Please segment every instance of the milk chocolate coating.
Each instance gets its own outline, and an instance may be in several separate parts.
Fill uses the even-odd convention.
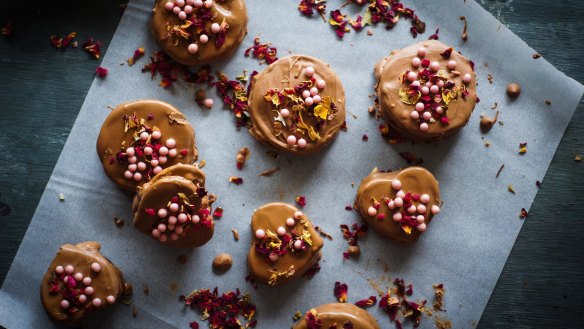
[[[147,214],[145,210],[150,208],[156,211],[161,208],[165,208],[171,199],[180,193],[184,193],[195,207],[196,212],[200,209],[208,209],[212,214],[212,204],[216,199],[215,195],[209,194],[202,197],[197,197],[197,187],[205,188],[205,176],[203,172],[194,165],[178,164],[165,169],[155,176],[149,182],[138,188],[132,206],[134,217],[133,223],[138,230],[149,236],[152,236],[152,230],[158,225],[159,219],[156,214],[152,215]],[[209,227],[202,225],[198,225],[184,231],[176,241],[169,238],[164,242],[159,242],[177,248],[190,248],[202,246],[212,238],[214,231],[214,223]]]
[[[111,306],[106,301],[106,297],[112,295],[118,302],[124,291],[124,287],[125,283],[121,271],[99,252],[101,247],[99,243],[90,241],[77,244],[77,245],[66,244],[60,247],[55,258],[49,266],[47,271],[42,280],[40,293],[43,306],[50,317],[60,323],[69,326],[79,325],[83,318],[89,313]],[[53,277],[54,270],[58,266],[66,267],[68,265],[72,265],[75,269],[73,274],[78,272],[82,273],[84,277],[90,277],[92,281],[90,286],[94,288],[94,292],[91,296],[87,296],[87,302],[79,306],[79,310],[75,312],[68,312],[63,309],[60,304],[63,299],[61,293],[51,294],[49,290],[51,286],[50,282]],[[91,304],[93,298],[101,298],[102,304],[99,308],[95,309]],[[91,264],[95,262],[101,266],[101,271],[96,273],[91,270]]]
[[[344,303],[331,303],[318,306],[315,309],[317,313],[317,318],[323,322],[321,328],[325,329],[336,324],[337,328],[343,328],[344,323],[348,321],[352,323],[354,329],[381,329],[376,319],[367,311],[352,304]],[[307,329],[309,328],[304,317],[292,328],[295,329]]]
[[[164,168],[179,163],[192,164],[198,158],[198,152],[195,145],[195,135],[194,130],[185,117],[177,108],[167,103],[156,100],[141,100],[121,104],[112,110],[103,123],[96,145],[98,155],[108,177],[121,188],[134,192],[136,188],[147,181],[147,176],[138,182],[132,179],[125,179],[124,174],[128,166],[128,160],[118,161],[115,154],[120,151],[124,152],[133,140],[133,135],[137,130],[131,129],[124,133],[124,116],[129,116],[134,112],[138,118],[147,119],[150,114],[154,115],[153,119],[143,122],[150,127],[156,126],[160,129],[162,136],[160,141],[164,144],[167,139],[172,138],[176,141],[176,147],[178,151],[186,149],[188,153],[184,156],[168,157],[168,163],[159,166]],[[125,148],[120,147],[125,141]]]
[[[515,83],[511,83],[507,85],[506,91],[507,95],[511,98],[516,98],[520,95],[521,91],[521,88],[519,84]]]
[[[381,117],[385,120],[387,124],[405,138],[415,141],[436,141],[453,134],[462,128],[469,120],[476,103],[476,75],[473,70],[468,59],[454,50],[448,60],[439,55],[449,47],[436,40],[429,40],[392,52],[391,56],[381,59],[374,69],[375,78],[377,82],[375,88],[379,101]],[[417,52],[420,47],[426,47],[427,55],[422,59],[428,59],[432,62],[436,61],[440,63],[440,69],[444,72],[446,77],[457,86],[463,85],[462,78],[467,73],[471,75],[472,79],[467,85],[469,94],[463,98],[460,94],[448,104],[448,110],[445,112],[449,120],[449,124],[444,124],[437,122],[429,124],[429,129],[425,132],[421,131],[418,122],[410,117],[410,113],[415,110],[415,105],[402,103],[399,96],[399,91],[402,86],[400,76],[408,70],[416,69],[411,64],[412,58],[417,57]],[[454,75],[451,70],[447,70],[447,63],[451,60],[458,62],[455,71],[461,72],[459,76]]]
[[[341,81],[329,65],[313,57],[301,55],[292,55],[280,59],[272,64],[262,72],[254,76],[248,102],[252,125],[249,129],[250,134],[260,141],[265,143],[279,150],[299,155],[315,153],[331,142],[338,133],[345,120],[345,93]],[[326,83],[326,87],[318,91],[321,96],[330,96],[337,107],[338,112],[317,131],[322,136],[320,140],[312,141],[308,136],[304,136],[308,143],[304,149],[300,149],[296,146],[288,146],[286,139],[290,134],[285,128],[280,136],[275,136],[273,124],[276,114],[272,103],[265,100],[264,96],[269,89],[277,88],[281,90],[285,88],[292,88],[302,82],[311,79],[303,73],[305,68],[310,66],[314,67],[315,72],[313,76],[316,80],[323,79]],[[312,115],[304,118],[309,126],[314,125],[317,121]]]
[[[266,260],[266,256],[260,253],[255,250],[255,244],[259,242],[255,235],[256,230],[261,229],[265,231],[269,230],[276,233],[278,227],[284,227],[289,231],[293,228],[302,233],[303,226],[298,219],[294,227],[288,227],[286,224],[287,219],[293,217],[293,215],[298,209],[291,205],[280,202],[273,202],[265,205],[255,210],[252,216],[251,225],[252,240],[247,260],[250,273],[257,281],[267,283],[272,275],[271,270],[275,270],[279,272],[285,272],[294,264],[294,274],[287,278],[282,276],[277,279],[275,285],[280,285],[300,277],[307,271],[320,259],[321,255],[320,251],[323,246],[323,240],[315,230],[311,222],[305,214],[302,216],[307,220],[308,226],[308,231],[311,235],[312,245],[308,249],[296,254],[288,253],[279,257],[278,261],[274,262]]]
[[[430,210],[432,205],[441,205],[440,195],[438,182],[432,174],[427,170],[421,167],[414,166],[399,171],[391,172],[379,172],[376,168],[367,176],[362,181],[358,189],[355,205],[363,218],[372,228],[396,242],[416,242],[421,234],[416,228],[412,228],[411,234],[406,234],[399,223],[394,221],[393,216],[394,210],[390,210],[386,204],[380,200],[384,197],[394,198],[397,191],[392,188],[392,181],[398,179],[402,184],[401,190],[415,194],[428,194],[430,197],[430,202],[426,205],[427,209],[424,221],[428,228],[433,216]],[[381,204],[378,214],[385,214],[385,219],[378,219],[377,216],[369,216],[368,209],[372,204],[371,197],[379,201]]]
[[[165,3],[169,0],[156,0],[153,10],[150,27],[155,39],[160,47],[171,57],[176,61],[188,66],[192,66],[208,64],[219,61],[232,55],[240,44],[247,33],[247,23],[248,19],[247,12],[244,0],[229,0],[218,2],[213,0],[213,5],[211,9],[213,17],[212,22],[221,24],[224,18],[229,27],[226,32],[225,41],[221,47],[216,47],[215,42],[215,36],[211,31],[211,22],[205,27],[209,39],[208,43],[204,44],[197,42],[199,51],[195,54],[188,53],[187,47],[191,42],[181,37],[177,45],[174,44],[173,38],[164,38],[167,33],[167,25],[181,25],[185,22],[179,19],[177,15],[165,9]],[[193,32],[194,28],[188,30]]]

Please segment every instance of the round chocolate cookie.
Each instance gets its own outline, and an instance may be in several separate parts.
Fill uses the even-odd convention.
[[[248,18],[244,0],[156,0],[150,24],[151,31],[160,47],[177,62],[190,66],[209,64],[223,59],[233,54],[247,33],[247,24]]]
[[[413,242],[417,241],[421,233],[425,231],[433,217],[440,212],[441,201],[438,182],[429,171],[421,167],[414,166],[396,172],[380,172],[375,168],[361,183],[358,189],[355,205],[363,218],[373,229],[387,236],[395,242]]]
[[[344,303],[331,303],[322,305],[321,305],[308,311],[305,315],[292,329],[324,328],[343,328],[366,329],[381,329],[376,319],[367,311],[352,304]]]
[[[198,158],[198,152],[195,146],[195,139],[194,130],[185,117],[177,108],[165,102],[154,100],[143,100],[121,104],[113,109],[103,123],[97,142],[97,153],[100,158],[106,174],[112,181],[122,188],[133,192],[136,188],[149,180],[164,168],[179,163],[192,164]]]
[[[205,174],[194,165],[177,164],[163,170],[146,183],[138,188],[132,207],[134,214],[134,226],[143,233],[152,237],[167,245],[179,248],[190,248],[202,246],[212,238],[214,231],[214,224],[212,214],[212,204],[216,199],[215,195],[209,194],[205,188]]]
[[[280,59],[272,64],[261,73],[254,76],[248,101],[251,124],[249,131],[255,138],[277,149],[301,155],[317,152],[326,145],[333,140],[345,122],[345,94],[341,81],[329,65],[311,56],[294,55]]]
[[[391,128],[403,137],[415,141],[436,141],[453,134],[466,125],[478,100],[476,93],[476,79],[472,62],[457,52],[438,41],[428,40],[400,50],[393,51],[390,56],[382,59],[376,66],[374,71],[377,82],[375,87],[379,102],[379,108],[381,116]]]
[[[83,318],[90,313],[107,307],[117,302],[123,294],[127,285],[124,281],[121,271],[99,252],[101,245],[96,242],[84,242],[76,245],[66,244],[61,246],[57,254],[43,278],[41,284],[41,301],[48,315],[59,323],[69,326],[78,326]]]
[[[308,217],[295,207],[286,203],[277,202],[267,204],[255,210],[251,220],[252,239],[248,257],[248,267],[252,276],[257,280],[272,285],[280,285],[300,277],[310,269],[321,257],[320,251],[323,246],[323,240],[315,230]]]

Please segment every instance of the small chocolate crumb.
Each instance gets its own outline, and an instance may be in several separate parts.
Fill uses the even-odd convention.
[[[138,312],[135,306],[133,304],[132,306],[132,314],[133,318],[136,318],[138,314]]]
[[[542,56],[540,54],[536,53],[535,52],[532,56],[533,59],[538,59]]]
[[[467,41],[468,40],[467,27],[467,21],[465,16],[460,16],[460,21],[461,19],[464,23],[464,26],[463,31],[461,35],[461,37],[463,41]]]
[[[499,111],[498,110],[493,118],[491,118],[487,116],[486,115],[481,118],[480,122],[480,126],[483,131],[484,132],[488,132],[493,126],[497,121],[499,113]]]
[[[545,100],[545,104],[549,106],[550,105],[552,104],[551,100]]]
[[[258,176],[268,177],[272,175],[281,169],[279,168],[281,167],[277,167],[273,169],[264,170],[266,171],[261,172]]]
[[[188,259],[187,255],[183,254],[182,254],[177,257],[177,262],[181,264],[185,264],[186,263]]]
[[[195,93],[195,101],[200,107],[205,108],[204,103],[205,99],[207,98],[205,90],[201,89],[198,89]]]
[[[348,247],[347,252],[350,256],[355,257],[359,257],[360,255],[360,247],[358,246],[352,246],[352,245]]]
[[[144,294],[148,295],[150,290],[149,289],[149,285],[145,284],[143,287],[143,290]]]
[[[367,35],[371,36],[372,34],[373,36],[373,30],[372,29],[368,29],[367,31]]]
[[[206,160],[202,159],[199,163],[199,165],[198,165],[200,169],[204,168],[206,164]]]
[[[574,159],[576,162],[581,162],[582,160],[582,156],[580,155],[576,155]]]
[[[232,231],[234,240],[237,241],[239,240],[239,234],[237,230],[233,228],[230,230]]]
[[[297,321],[302,317],[302,313],[300,311],[296,311],[296,312],[293,317],[293,321]]]
[[[503,163],[497,172],[496,177],[497,178],[498,178],[504,168],[504,164]]]
[[[369,106],[368,111],[368,113],[372,115],[375,114],[375,107],[373,106]]]
[[[516,98],[520,95],[521,91],[521,88],[519,84],[515,83],[509,83],[506,90],[507,95],[512,98]]]
[[[125,225],[125,221],[119,217],[118,216],[114,216],[114,221],[115,225],[119,228],[121,228]]]
[[[226,253],[219,253],[214,259],[212,265],[215,271],[224,272],[228,270],[232,265],[232,256]]]
[[[249,158],[251,154],[250,150],[246,147],[243,147],[239,149],[236,156],[237,167],[238,169],[242,169],[245,163]]]
[[[490,74],[488,74],[487,77],[489,83],[492,84],[493,82],[493,76]]]

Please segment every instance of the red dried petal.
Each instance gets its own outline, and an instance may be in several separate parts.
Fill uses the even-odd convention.
[[[277,54],[277,48],[271,47],[271,43],[260,43],[259,37],[254,38],[254,44],[245,51],[244,54],[247,58],[251,54],[262,63],[265,59],[266,64],[270,64],[274,62],[278,59]]]
[[[0,30],[0,34],[1,34],[8,37],[12,35],[13,33],[13,27],[12,23],[8,22],[6,22],[2,28]]]
[[[306,205],[306,200],[305,196],[297,196],[295,199],[296,203],[301,207],[307,206]]]
[[[147,208],[146,210],[145,208],[145,213],[148,215],[152,216],[155,215],[156,212],[155,209],[151,208]]]
[[[94,42],[93,38],[90,37],[83,45],[83,49],[88,53],[93,56],[96,60],[100,58],[101,54],[101,43],[100,41],[96,41]]]
[[[347,300],[348,288],[347,284],[342,283],[338,282],[335,282],[334,289],[334,294],[337,299],[340,303],[345,303]]]
[[[97,67],[95,72],[98,77],[102,79],[106,77],[109,71],[105,68],[100,66],[98,67]]]
[[[365,308],[373,306],[377,303],[377,299],[376,296],[370,296],[369,298],[357,301],[355,304],[357,306],[363,308]]]

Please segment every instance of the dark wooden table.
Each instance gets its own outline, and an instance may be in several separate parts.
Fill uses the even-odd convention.
[[[0,249],[0,283],[4,279],[67,137],[94,77],[94,70],[100,64],[79,49],[55,50],[48,42],[49,35],[56,34],[63,36],[72,31],[78,32],[78,40],[85,41],[89,36],[102,41],[104,54],[122,13],[119,0],[53,1],[11,1],[0,3],[0,27],[8,21],[15,27],[12,37],[0,36],[0,157]],[[482,328],[582,328],[584,324],[584,254],[581,240],[584,236],[583,214],[584,210],[584,164],[574,161],[576,155],[584,153],[584,101],[579,106],[564,136],[524,225],[478,326]],[[584,0],[549,1],[531,0],[478,0],[482,5],[559,69],[582,83],[584,79]]]

